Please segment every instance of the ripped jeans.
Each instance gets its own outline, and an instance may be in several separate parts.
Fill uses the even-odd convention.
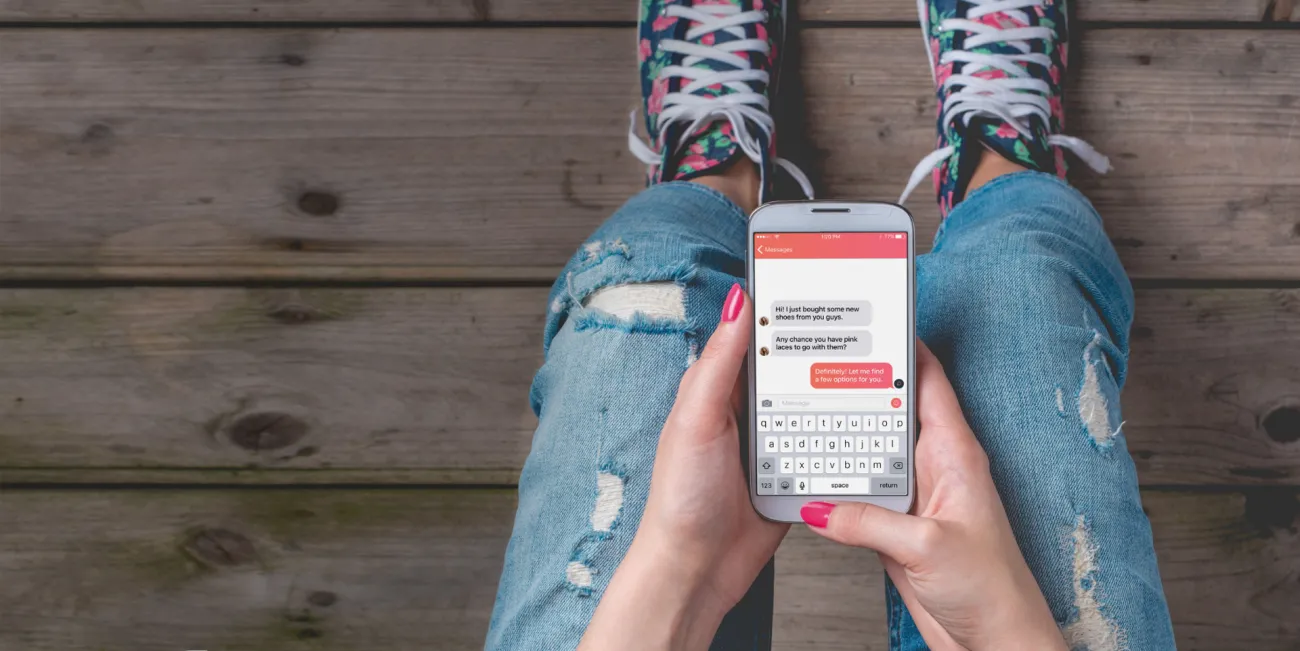
[[[990,457],[992,472],[1023,552],[1071,649],[1147,651],[1174,649],[1173,635],[1135,472],[1121,428],[1119,393],[1126,370],[1133,303],[1132,289],[1095,210],[1077,191],[1050,175],[1028,172],[998,178],[974,192],[944,221],[931,252],[918,258],[918,334],[944,363],[970,424]],[[487,649],[573,649],[632,539],[646,504],[658,435],[674,401],[679,379],[713,330],[726,292],[745,274],[746,217],[736,205],[703,185],[677,182],[653,186],[623,205],[573,257],[550,292],[543,363],[529,396],[540,421],[520,480],[518,509],[487,640]],[[764,649],[771,646],[773,567],[770,563],[743,600],[724,621],[712,649]],[[887,585],[890,649],[926,648],[893,585]]]

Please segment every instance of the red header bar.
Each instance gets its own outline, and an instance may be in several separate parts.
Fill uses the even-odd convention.
[[[792,233],[759,233],[754,235],[755,257],[762,259],[786,259],[907,258],[908,245],[905,233],[860,233],[828,233],[796,232]]]

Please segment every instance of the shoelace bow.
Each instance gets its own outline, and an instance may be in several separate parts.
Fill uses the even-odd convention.
[[[767,11],[743,11],[735,5],[708,5],[697,7],[670,5],[665,10],[666,15],[693,21],[694,25],[685,33],[685,40],[665,39],[660,44],[660,49],[685,56],[678,65],[664,66],[660,78],[680,78],[688,82],[677,91],[666,95],[656,125],[659,137],[649,145],[635,135],[636,111],[632,112],[629,133],[629,148],[638,159],[652,167],[664,159],[665,135],[673,124],[687,124],[681,136],[672,146],[673,153],[685,146],[700,127],[723,118],[731,123],[733,139],[748,158],[761,165],[762,159],[761,142],[750,132],[749,125],[755,125],[770,141],[774,128],[768,98],[751,88],[750,83],[771,84],[768,71],[754,69],[745,53],[770,54],[770,47],[765,40],[745,38],[744,25],[765,22],[768,18]],[[812,186],[805,174],[789,160],[776,158],[775,162],[796,180],[807,197],[813,198]],[[710,46],[695,42],[705,35],[723,30],[738,38]],[[717,96],[697,95],[697,91],[719,84],[728,90]],[[707,60],[720,62],[734,69],[717,70],[697,65]]]
[[[926,35],[926,49],[933,75],[937,75],[937,66],[952,63],[964,64],[963,73],[950,76],[944,83],[944,88],[961,87],[945,98],[941,123],[947,130],[959,120],[966,124],[976,117],[1000,118],[1022,135],[1032,137],[1032,130],[1021,119],[1035,115],[1048,124],[1051,109],[1049,101],[1050,87],[1045,81],[1033,78],[1023,64],[1036,64],[1049,69],[1053,62],[1048,54],[1032,51],[1031,41],[1041,41],[1050,46],[1054,35],[1049,27],[1033,26],[1004,28],[981,23],[977,19],[988,14],[1003,12],[1025,25],[1031,24],[1024,10],[1042,5],[1044,0],[959,0],[972,5],[965,18],[949,18],[939,24],[942,32],[966,32],[963,48],[973,48],[992,43],[1005,43],[1018,50],[1020,54],[994,54],[974,52],[965,49],[944,51],[937,63],[930,49],[928,28],[923,30]],[[1088,166],[1099,173],[1106,173],[1110,167],[1109,160],[1081,139],[1061,134],[1048,135],[1048,144],[1071,150]],[[939,149],[922,159],[913,172],[898,202],[902,203],[937,165],[955,153],[955,147],[950,145]],[[994,67],[1007,73],[1005,78],[985,79],[966,73]],[[917,0],[921,16],[927,15],[927,0]]]

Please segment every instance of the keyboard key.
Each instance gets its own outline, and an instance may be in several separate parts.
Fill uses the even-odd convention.
[[[761,478],[757,480],[757,493],[760,495],[776,495],[776,479],[768,477],[770,478]]]
[[[907,491],[907,482],[901,479],[885,478],[871,478],[871,493],[883,495],[904,495]]]
[[[888,464],[888,472],[891,474],[905,474],[907,469],[907,464],[906,457],[894,457],[889,459]]]
[[[809,478],[805,477],[800,477],[795,480],[795,494],[808,494],[810,489],[809,482]]]
[[[867,432],[874,432],[877,428],[877,416],[873,415],[863,416],[862,425],[862,431]]]
[[[841,432],[846,431],[847,425],[846,416],[842,415],[834,415],[832,418],[832,431]]]
[[[854,457],[841,457],[840,472],[846,474],[852,474],[855,472]]]
[[[810,437],[810,452],[815,453],[822,453],[824,450],[824,437],[818,436]]]
[[[794,466],[795,468],[794,472],[798,474],[805,474],[809,473],[808,458],[806,457],[796,457]]]
[[[900,437],[892,436],[886,438],[886,452],[895,453],[899,452],[900,442]]]
[[[872,478],[840,477],[813,477],[811,489],[813,494],[822,495],[842,494],[847,495],[864,495],[871,494]]]
[[[780,446],[780,453],[792,453],[794,450],[794,437],[790,436],[782,436],[779,438]]]
[[[776,453],[778,450],[778,437],[774,436],[766,436],[764,439],[763,451],[767,453]]]
[[[870,474],[870,457],[856,457],[856,474]]]
[[[870,451],[873,453],[882,453],[885,451],[885,447],[884,437],[880,436],[873,436],[871,439],[871,446]]]
[[[893,431],[900,432],[906,431],[907,427],[907,416],[898,415],[893,417]]]
[[[818,457],[812,457],[809,461],[810,472],[813,474],[819,474],[823,473],[824,458]]]
[[[808,452],[808,436],[799,436],[795,438],[795,453],[804,453]]]
[[[828,415],[820,415],[816,417],[816,422],[817,430],[822,432],[831,431],[831,417]]]
[[[850,415],[848,418],[848,431],[857,432],[861,431],[862,425],[862,415]]]
[[[781,457],[779,461],[780,474],[793,474],[794,464],[793,458],[789,457]]]
[[[840,442],[841,452],[844,453],[852,452],[854,448],[854,437],[850,436],[841,436]]]
[[[793,494],[794,484],[793,479],[786,477],[784,478],[779,478],[777,481],[778,494],[785,495]]]
[[[827,457],[825,460],[825,474],[839,474],[840,461],[838,457]]]
[[[856,446],[853,450],[858,453],[865,453],[870,452],[870,445],[871,437],[867,436],[856,437]]]
[[[774,415],[772,418],[772,430],[778,432],[782,432],[786,431],[786,415]]]
[[[771,430],[771,416],[764,414],[760,414],[757,416],[758,430],[764,432]]]
[[[825,444],[825,452],[838,452],[838,437],[826,437]]]
[[[892,424],[893,423],[892,419],[886,416],[881,416],[878,421],[878,431],[884,432],[893,431]]]
[[[803,432],[812,432],[817,431],[817,417],[814,415],[806,415],[802,417]]]
[[[792,432],[798,432],[802,431],[801,424],[801,417],[798,415],[789,415],[788,420],[787,431]]]
[[[885,471],[885,463],[883,458],[879,457],[873,457],[871,460],[871,470],[872,474],[883,474]]]
[[[775,473],[776,469],[776,460],[771,457],[762,457],[758,459],[758,464],[759,474],[764,475],[770,475]]]

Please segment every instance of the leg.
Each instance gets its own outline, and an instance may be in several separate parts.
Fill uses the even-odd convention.
[[[540,422],[519,485],[519,506],[487,643],[488,649],[525,648],[563,649],[576,646],[604,590],[632,540],[645,505],[658,435],[673,403],[678,381],[717,323],[715,311],[734,282],[743,279],[746,216],[736,204],[704,184],[676,182],[654,186],[628,202],[577,252],[551,292],[546,328],[546,359],[533,384],[531,400]],[[769,645],[773,576],[769,568],[723,626],[713,648],[740,649],[764,648]]]
[[[918,333],[946,365],[970,422],[989,455],[993,473],[1022,549],[1071,647],[1100,651],[1173,649],[1173,639],[1146,516],[1142,511],[1135,472],[1121,429],[1119,391],[1125,375],[1133,301],[1130,284],[1093,208],[1078,192],[1054,177],[1034,171],[1001,176],[972,191],[943,224],[932,252],[919,261]],[[890,612],[901,632],[900,648],[919,648],[920,639],[907,633],[910,625],[900,604]]]

